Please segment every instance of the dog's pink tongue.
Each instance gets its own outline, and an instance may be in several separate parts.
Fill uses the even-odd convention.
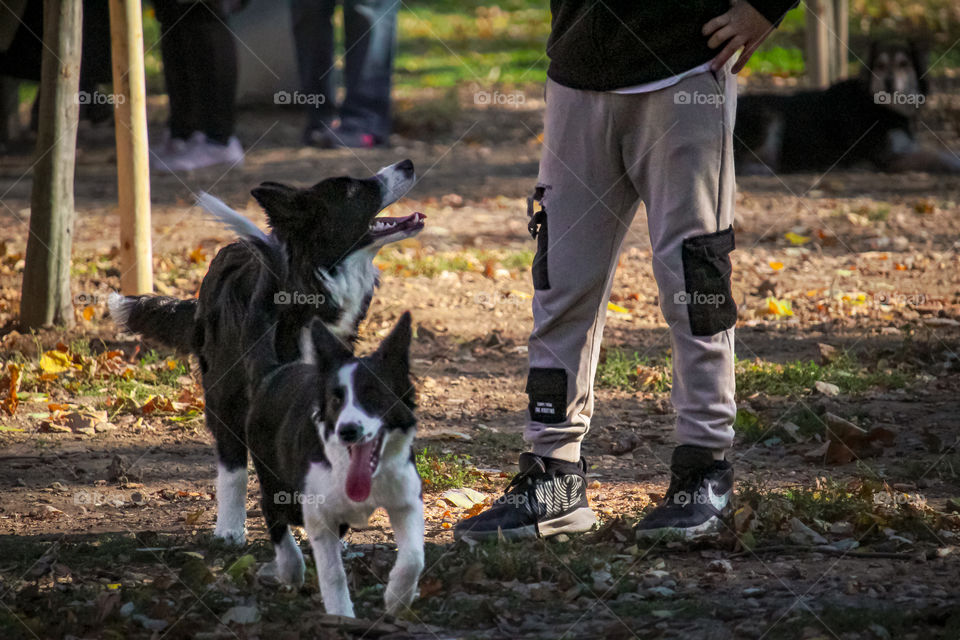
[[[350,460],[346,482],[346,494],[352,501],[363,502],[368,498],[371,491],[372,477],[371,460],[377,440],[371,440],[362,444],[350,446]]]

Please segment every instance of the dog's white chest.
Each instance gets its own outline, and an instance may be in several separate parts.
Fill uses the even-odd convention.
[[[379,270],[372,262],[376,249],[368,250],[364,249],[351,254],[331,273],[324,269],[317,269],[316,277],[326,289],[332,300],[340,309],[341,313],[336,323],[327,324],[328,328],[338,337],[346,339],[353,336],[358,322],[364,311],[364,305],[368,304],[379,279]]]

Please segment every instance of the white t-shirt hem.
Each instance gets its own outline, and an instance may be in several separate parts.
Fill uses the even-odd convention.
[[[610,93],[623,94],[635,94],[652,92],[661,90],[672,86],[693,75],[705,72],[710,70],[711,60],[684,72],[663,79],[610,91]]]

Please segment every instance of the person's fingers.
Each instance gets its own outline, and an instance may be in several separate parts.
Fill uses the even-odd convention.
[[[735,36],[737,32],[732,26],[728,25],[728,26],[723,27],[714,33],[708,40],[708,47],[715,49]]]
[[[759,46],[760,42],[755,42],[744,48],[737,61],[732,68],[732,73],[737,74],[743,69]]]
[[[702,35],[708,36],[717,30],[728,25],[730,22],[730,18],[729,11],[708,21],[702,28]]]
[[[724,49],[714,58],[711,64],[711,69],[715,71],[720,70],[739,48],[743,46],[744,42],[744,39],[740,37],[736,37],[731,39]]]

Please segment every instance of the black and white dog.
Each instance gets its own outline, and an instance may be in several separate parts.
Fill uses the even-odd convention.
[[[746,95],[738,98],[734,145],[738,172],[744,174],[764,174],[784,172],[827,171],[834,168],[865,168],[884,171],[925,171],[935,173],[960,173],[960,159],[949,151],[926,148],[918,142],[915,131],[920,107],[925,103],[927,94],[925,55],[913,44],[874,42],[860,76],[839,82],[824,90],[805,91],[789,95],[764,94]]]
[[[387,612],[394,614],[411,603],[423,564],[424,527],[421,482],[415,466],[411,447],[415,432],[414,389],[409,377],[410,315],[407,311],[373,354],[354,358],[351,347],[333,334],[322,321],[314,319],[301,335],[301,359],[284,364],[273,347],[278,327],[275,298],[282,281],[283,262],[260,272],[260,281],[245,325],[243,342],[252,346],[245,359],[250,384],[250,411],[246,426],[247,440],[261,486],[262,508],[276,557],[260,574],[298,587],[304,581],[304,558],[288,526],[304,526],[313,550],[322,598],[328,614],[354,616],[341,555],[340,539],[350,525],[363,526],[377,507],[385,507],[397,539],[398,555],[384,594]]]
[[[252,345],[243,342],[244,321],[260,275],[268,264],[283,263],[284,276],[277,294],[278,309],[275,346],[280,363],[301,359],[300,333],[315,317],[346,344],[352,343],[372,297],[379,276],[372,260],[382,246],[417,234],[423,227],[423,215],[415,213],[403,218],[376,217],[381,210],[401,197],[415,182],[414,168],[411,160],[403,160],[366,179],[331,178],[301,189],[267,181],[251,192],[266,212],[272,232],[266,236],[245,218],[211,196],[201,195],[200,205],[245,237],[223,248],[212,261],[196,299],[184,300],[161,296],[110,296],[109,303],[112,318],[125,328],[198,357],[204,390],[206,421],[215,438],[218,457],[217,495],[218,509],[215,536],[239,545],[245,541],[245,505],[247,481],[247,446],[244,427],[248,414],[248,381],[242,362]]]

